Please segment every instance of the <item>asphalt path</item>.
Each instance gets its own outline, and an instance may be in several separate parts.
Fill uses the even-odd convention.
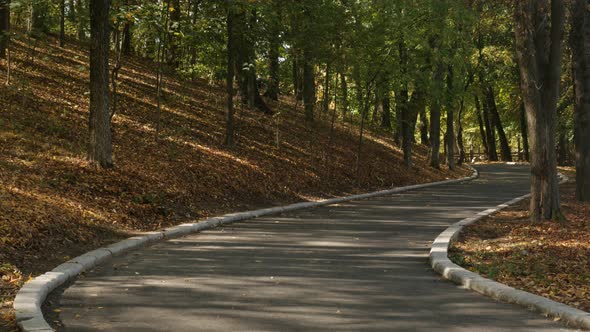
[[[529,172],[525,166],[487,165],[479,167],[481,178],[467,183],[446,185],[387,196],[255,219],[154,245],[115,259],[80,277],[57,298],[58,313],[65,331],[410,331],[566,331],[562,325],[519,306],[501,303],[448,282],[432,271],[428,263],[428,253],[433,239],[452,223],[526,193],[529,189]]]

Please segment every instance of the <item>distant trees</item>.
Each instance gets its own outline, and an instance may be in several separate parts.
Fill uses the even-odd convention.
[[[526,110],[531,154],[531,200],[530,213],[532,221],[539,221],[543,219],[562,219],[557,174],[557,166],[555,146],[557,99],[558,101],[561,73],[562,49],[562,43],[565,15],[564,0],[523,0],[517,2],[515,14],[516,20],[516,49],[520,70],[522,96]]]
[[[111,132],[109,100],[109,63],[110,19],[109,14],[110,4],[110,0],[90,0],[90,30],[91,34],[90,47],[90,108],[89,131],[88,157],[91,162],[103,168],[109,168],[113,166],[112,151],[112,136]]]

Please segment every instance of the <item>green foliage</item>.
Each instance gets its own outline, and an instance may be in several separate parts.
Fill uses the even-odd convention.
[[[278,48],[280,89],[284,93],[295,91],[295,79],[303,58],[315,68],[318,91],[325,91],[325,69],[330,63],[331,75],[345,75],[348,87],[348,109],[358,115],[367,97],[373,106],[377,90],[385,89],[394,109],[396,97],[406,87],[410,95],[417,90],[440,94],[425,99],[440,99],[444,108],[457,110],[463,105],[461,117],[466,142],[481,145],[473,96],[482,96],[484,87],[491,85],[504,127],[513,145],[520,134],[520,99],[519,76],[515,60],[512,7],[509,3],[478,0],[468,2],[447,0],[354,0],[306,0],[292,1],[270,0],[186,0],[146,1],[112,0],[112,29],[122,34],[126,25],[130,27],[133,53],[157,61],[159,46],[163,51],[162,60],[173,54],[175,64],[170,68],[188,79],[205,78],[211,82],[219,82],[225,79],[227,44],[226,18],[228,6],[232,6],[238,15],[244,14],[247,18],[242,24],[244,42],[254,50],[252,65],[260,81],[267,82],[271,76],[271,48]],[[39,34],[59,31],[60,6],[58,1],[40,0],[12,0],[13,21],[24,26],[30,25],[30,13],[33,8],[47,8],[41,13],[42,25],[47,28]],[[66,1],[66,34],[82,39],[88,39],[88,0]],[[438,64],[453,71],[453,79],[441,92],[433,88],[433,69]],[[566,131],[568,140],[572,140],[571,105],[560,113],[560,128]],[[334,77],[331,92],[335,94],[337,102],[342,103],[342,91],[337,90]],[[563,88],[565,92],[571,78],[565,73]],[[239,64],[241,73],[245,64]],[[570,98],[570,94],[564,93],[564,98]]]

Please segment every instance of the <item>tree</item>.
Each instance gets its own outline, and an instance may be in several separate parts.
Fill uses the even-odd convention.
[[[65,21],[66,17],[65,12],[66,5],[65,0],[61,0],[60,3],[60,33],[59,35],[60,47],[64,47],[65,45]]]
[[[76,8],[77,30],[78,40],[82,41],[86,39],[87,37],[86,33],[87,17],[86,8],[84,0],[76,0]]]
[[[503,161],[512,161],[511,152],[509,144],[503,127],[496,103],[494,91],[492,86],[488,85],[486,92],[486,97],[491,118],[490,119],[493,125],[491,129],[493,132],[495,126],[500,142],[501,157]],[[495,141],[494,143],[494,151],[495,149]]]
[[[454,170],[455,166],[454,152],[455,140],[454,127],[454,123],[453,82],[454,77],[453,67],[449,65],[447,72],[447,89],[448,93],[447,100],[447,117],[445,141],[447,154],[447,163],[450,170]]]
[[[168,57],[167,61],[170,66],[175,69],[180,66],[180,57],[181,55],[179,49],[180,43],[179,36],[181,20],[181,15],[180,0],[168,0],[169,7],[167,8],[169,12],[169,21],[168,34],[169,42]]]
[[[434,69],[433,82],[433,90],[431,98],[430,117],[430,148],[429,163],[432,168],[440,168],[440,161],[439,157],[440,151],[440,145],[441,101],[443,86],[443,76],[444,68],[442,63],[438,63]]]
[[[280,65],[279,61],[281,40],[280,35],[281,22],[280,21],[282,17],[280,8],[277,0],[271,1],[271,11],[268,18],[268,41],[269,81],[268,87],[265,96],[277,102],[280,91]]]
[[[45,34],[49,32],[48,22],[49,6],[48,2],[45,0],[37,0],[32,2],[31,9],[31,29],[30,34],[37,35],[41,33]]]
[[[571,42],[574,86],[575,92],[575,100],[574,104],[575,116],[576,172],[576,196],[579,201],[590,201],[590,8],[590,2],[587,0],[572,0],[572,21]]]
[[[516,51],[520,70],[522,95],[527,115],[528,129],[531,153],[531,196],[530,215],[533,222],[539,221],[543,219],[562,219],[557,174],[557,167],[555,145],[556,112],[561,71],[562,51],[562,39],[564,27],[564,0],[521,0],[516,3],[515,17]]]
[[[478,125],[482,143],[483,149],[484,147],[484,153],[489,160],[490,157],[489,146],[487,141],[488,137],[486,131],[486,127],[484,126],[484,122],[482,116],[481,108],[481,104],[477,95],[475,95],[474,100],[476,111],[476,116],[478,121]]]
[[[228,0],[227,19],[226,23],[227,29],[227,69],[226,78],[227,100],[226,127],[225,144],[228,146],[234,146],[234,108],[233,104],[234,88],[233,89],[236,62],[235,64],[235,56],[234,23],[235,17],[233,0]]]
[[[526,112],[524,104],[521,103],[520,110],[520,127],[521,135],[523,143],[523,154],[522,159],[526,161],[529,161],[529,144],[527,128]]]
[[[110,0],[90,0],[90,30],[91,34],[90,53],[90,112],[88,157],[90,162],[103,168],[109,168],[113,166],[112,153],[112,138],[110,122],[109,95],[109,50],[110,22],[109,18]]]
[[[6,58],[6,51],[8,47],[9,40],[10,26],[10,0],[0,0],[0,58]]]

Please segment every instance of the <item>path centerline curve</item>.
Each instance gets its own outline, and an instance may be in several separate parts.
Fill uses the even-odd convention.
[[[529,172],[526,166],[487,165],[479,166],[480,178],[468,183],[447,185],[256,219],[160,243],[114,259],[77,279],[60,297],[60,317],[66,331],[429,331],[436,329],[447,331],[565,331],[565,327],[518,306],[501,303],[463,289],[441,278],[428,266],[428,253],[433,239],[448,226],[475,213],[529,192]]]

